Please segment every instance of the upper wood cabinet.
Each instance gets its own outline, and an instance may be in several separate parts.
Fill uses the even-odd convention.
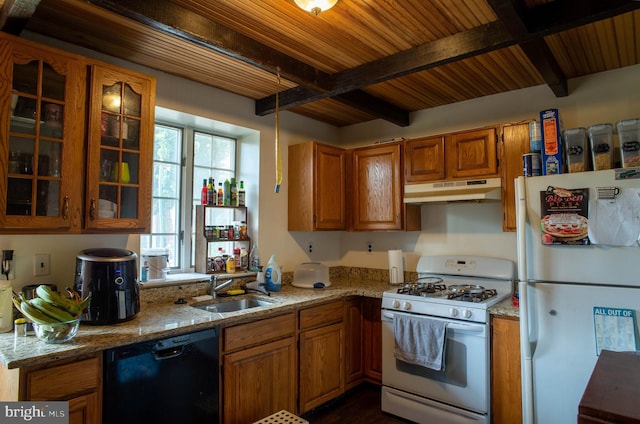
[[[448,177],[455,178],[466,178],[479,176],[498,175],[497,147],[497,136],[495,127],[491,127],[476,130],[454,133],[447,137],[446,146],[447,152],[446,156],[447,170]]]
[[[346,215],[345,192],[346,177],[345,150],[311,141],[305,143],[289,146],[288,157],[289,192],[288,197],[288,231],[342,230],[346,229]]]
[[[416,183],[449,179],[465,179],[498,175],[497,144],[496,126],[466,131],[458,132],[450,134],[406,140],[404,145],[405,153],[405,183]]]
[[[530,151],[529,128],[528,122],[524,123],[510,124],[502,126],[502,135],[501,139],[502,149],[502,197],[503,219],[503,231],[516,231],[515,195],[514,179],[523,175],[523,168],[522,155]]]
[[[411,231],[420,229],[420,210],[418,205],[404,205],[403,200],[403,181],[402,174],[403,164],[401,143],[390,143],[349,150],[347,155],[348,171],[350,178],[350,183],[347,188],[349,203],[349,229],[356,231],[385,230],[404,230]]]
[[[19,233],[93,232],[98,229],[122,232],[144,232],[150,228],[150,216],[155,78],[147,76],[2,33],[0,39],[0,126],[0,232]]]
[[[119,68],[94,65],[91,68],[91,88],[87,165],[87,192],[85,206],[85,217],[86,227],[90,229],[109,229],[126,230],[130,232],[145,232],[150,229],[151,215],[151,190],[153,158],[153,137],[155,90],[155,79],[145,75]]]
[[[429,181],[441,180],[445,178],[445,136],[436,136],[407,140],[405,143],[405,183],[413,183]]]
[[[84,103],[86,87],[86,68],[81,60],[52,49],[21,41],[17,38],[2,34],[0,38],[0,117],[0,231],[7,232],[24,230],[79,231],[81,227],[83,154],[84,136]]]

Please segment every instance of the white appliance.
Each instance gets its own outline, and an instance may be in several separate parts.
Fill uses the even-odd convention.
[[[640,248],[631,236],[632,246],[615,246],[616,240],[608,240],[609,245],[555,245],[542,243],[541,216],[541,192],[553,187],[568,189],[589,188],[588,226],[590,234],[597,229],[596,240],[612,236],[622,228],[635,233],[640,223],[640,179],[615,179],[626,174],[633,174],[633,170],[607,170],[525,178],[521,177],[516,180],[517,244],[519,289],[523,401],[523,422],[527,424],[565,423],[576,422],[580,400],[597,360],[599,350],[604,347],[610,350],[634,350],[640,299]],[[633,310],[635,318],[606,318],[609,328],[605,328],[593,308],[604,308],[608,311]]]
[[[382,410],[418,423],[461,424],[490,422],[490,365],[488,308],[511,296],[515,277],[515,264],[509,260],[485,257],[453,256],[428,256],[420,258],[417,265],[418,279],[383,293],[382,302]],[[405,316],[418,316],[445,323],[444,369],[439,371],[399,360],[395,356],[394,320]]]

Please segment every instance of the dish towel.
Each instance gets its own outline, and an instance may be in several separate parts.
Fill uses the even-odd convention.
[[[424,317],[394,314],[394,320],[395,358],[408,363],[418,365],[438,371],[443,371],[445,367],[444,358],[444,354],[446,337],[446,322],[431,319]]]

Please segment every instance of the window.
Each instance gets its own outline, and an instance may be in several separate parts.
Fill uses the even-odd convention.
[[[169,249],[169,268],[178,271],[187,271],[194,266],[195,256],[195,205],[200,204],[200,196],[203,180],[213,177],[217,188],[219,182],[235,177],[237,140],[232,137],[212,134],[205,131],[185,125],[156,123],[154,134],[154,153],[152,199],[152,221],[150,234],[141,236],[141,250],[152,249]],[[183,240],[183,235],[188,235],[187,239]]]

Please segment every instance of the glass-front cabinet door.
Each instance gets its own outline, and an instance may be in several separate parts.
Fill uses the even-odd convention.
[[[155,78],[116,68],[94,65],[92,71],[91,105],[89,131],[89,149],[87,175],[87,192],[85,226],[92,229],[121,229],[134,232],[144,232],[150,230],[150,212],[154,106],[155,100]]]
[[[79,230],[81,226],[83,159],[84,109],[86,69],[78,60],[26,43],[19,42],[2,37],[0,41],[0,55],[3,59],[2,70],[0,74],[0,96],[2,100],[0,172],[4,184],[0,184],[0,231],[28,229],[39,230]]]

